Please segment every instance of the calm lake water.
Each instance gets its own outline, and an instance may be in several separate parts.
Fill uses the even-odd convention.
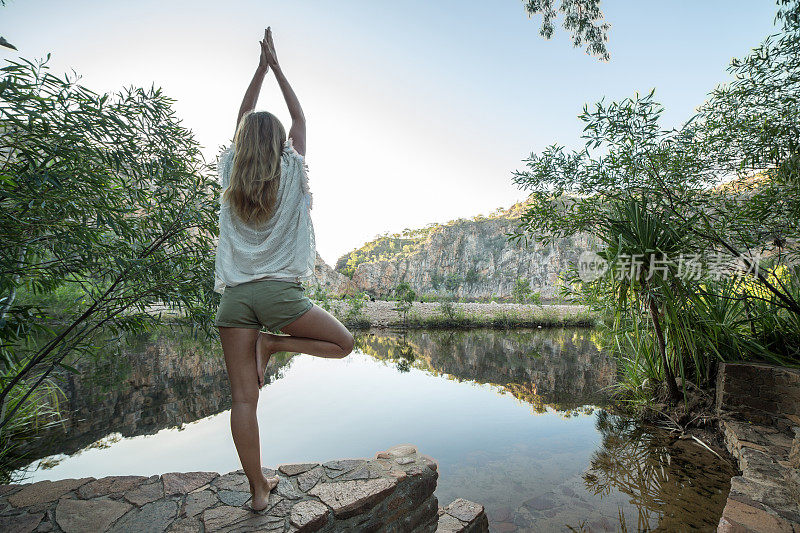
[[[355,352],[343,360],[327,360],[304,355],[276,354],[270,364],[271,381],[262,391],[259,410],[264,465],[370,456],[395,444],[412,443],[439,462],[438,499],[443,506],[459,496],[485,505],[493,531],[617,531],[623,520],[628,530],[715,530],[728,490],[732,468],[693,442],[674,440],[607,412],[609,391],[615,377],[615,364],[597,348],[592,329],[543,329],[514,331],[415,331],[404,334],[383,331],[359,334]],[[240,468],[229,430],[229,390],[220,347],[168,330],[120,345],[108,344],[109,357],[80,361],[81,375],[69,375],[64,385],[69,410],[64,428],[54,428],[29,445],[28,466],[13,473],[30,481],[203,470],[226,472]]]

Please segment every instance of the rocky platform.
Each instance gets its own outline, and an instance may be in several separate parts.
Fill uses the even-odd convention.
[[[441,509],[434,493],[438,476],[436,462],[410,445],[399,445],[377,454],[374,459],[345,459],[319,463],[280,465],[276,471],[265,469],[266,475],[279,475],[280,482],[270,495],[268,508],[258,513],[248,510],[250,496],[248,481],[241,470],[222,475],[212,472],[170,473],[159,476],[115,476],[98,479],[86,478],[0,486],[0,531],[17,533],[40,532],[245,532],[254,531],[279,532],[415,532],[471,533],[488,531],[488,520],[481,505],[460,499]]]
[[[756,364],[729,364],[721,364],[717,380],[717,408],[727,448],[737,460],[742,475],[731,478],[731,488],[718,529],[719,533],[770,532],[800,533],[800,370]]]

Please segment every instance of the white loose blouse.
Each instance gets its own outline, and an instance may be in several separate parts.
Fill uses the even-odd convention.
[[[274,215],[263,225],[256,228],[246,225],[226,202],[221,201],[219,220],[220,233],[215,262],[215,292],[223,293],[226,286],[230,287],[258,279],[273,279],[299,282],[313,277],[316,252],[314,231],[310,215],[312,201],[304,157],[294,149],[291,139],[287,139],[282,151],[280,180]],[[236,147],[232,145],[221,153],[218,165],[219,177],[223,192],[228,187]]]

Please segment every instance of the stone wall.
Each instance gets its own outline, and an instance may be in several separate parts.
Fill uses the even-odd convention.
[[[781,430],[800,425],[800,370],[761,364],[740,364],[728,363],[721,365],[717,379],[717,408],[730,414],[746,415],[749,421],[761,424],[777,424]]]
[[[738,462],[742,475],[732,478],[730,493],[718,528],[719,532],[744,532],[753,531],[800,532],[800,414],[800,370],[756,364],[729,364],[720,365],[717,381],[717,408],[727,448]]]
[[[32,484],[0,486],[0,531],[28,532],[124,532],[139,531],[162,532],[316,532],[352,531],[365,532],[460,532],[475,533],[488,531],[488,521],[481,505],[459,499],[441,510],[434,492],[438,475],[436,462],[409,445],[399,445],[377,454],[375,459],[344,459],[325,463],[287,464],[265,473],[281,477],[278,486],[271,492],[268,507],[259,513],[248,509],[250,496],[247,478],[239,471],[223,475],[211,472],[172,473],[159,476],[122,476],[45,481]]]

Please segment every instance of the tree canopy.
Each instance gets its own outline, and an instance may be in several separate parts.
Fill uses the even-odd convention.
[[[0,428],[5,427],[39,385],[46,382],[53,369],[91,347],[94,335],[101,330],[118,332],[144,330],[161,320],[154,308],[178,309],[197,328],[210,333],[213,308],[213,267],[217,222],[219,187],[210,167],[203,160],[192,132],[181,125],[172,108],[173,101],[156,88],[128,88],[116,94],[98,94],[79,84],[77,76],[54,76],[44,60],[36,63],[24,60],[7,62],[0,72],[0,234],[3,244],[0,261],[0,400],[3,409]],[[44,308],[19,295],[51,294],[66,288],[72,298],[59,310]]]
[[[540,30],[540,35],[549,40],[554,32],[554,21],[558,16],[560,11],[563,16],[562,27],[571,33],[572,42],[575,47],[586,46],[586,52],[606,62],[610,57],[606,47],[610,25],[603,21],[603,14],[599,6],[601,0],[561,0],[557,9],[554,0],[523,0],[525,9],[530,17],[541,15],[543,20]]]
[[[707,102],[679,128],[663,129],[659,123],[664,108],[656,101],[654,91],[615,102],[586,105],[579,117],[584,124],[583,148],[569,151],[557,143],[526,159],[526,168],[514,173],[514,182],[531,194],[514,239],[546,241],[583,232],[597,236],[605,247],[599,254],[608,266],[607,274],[591,281],[581,280],[575,270],[568,277],[568,283],[602,303],[600,307],[616,309],[616,348],[639,365],[648,360],[650,377],[670,380],[670,369],[708,379],[715,359],[756,357],[786,364],[800,363],[800,293],[798,243],[800,236],[800,153],[798,149],[800,106],[800,2],[780,0],[776,20],[780,29],[744,58],[732,61],[729,70],[732,80],[713,89]],[[704,273],[701,279],[679,279],[683,259],[695,258]],[[636,275],[620,277],[635,256],[645,269]],[[641,325],[648,325],[651,336],[641,335]],[[639,354],[654,354],[653,358],[635,359]],[[661,268],[655,272],[649,267],[658,261]],[[701,330],[711,323],[718,325],[712,330]],[[740,281],[730,281],[740,272]]]

